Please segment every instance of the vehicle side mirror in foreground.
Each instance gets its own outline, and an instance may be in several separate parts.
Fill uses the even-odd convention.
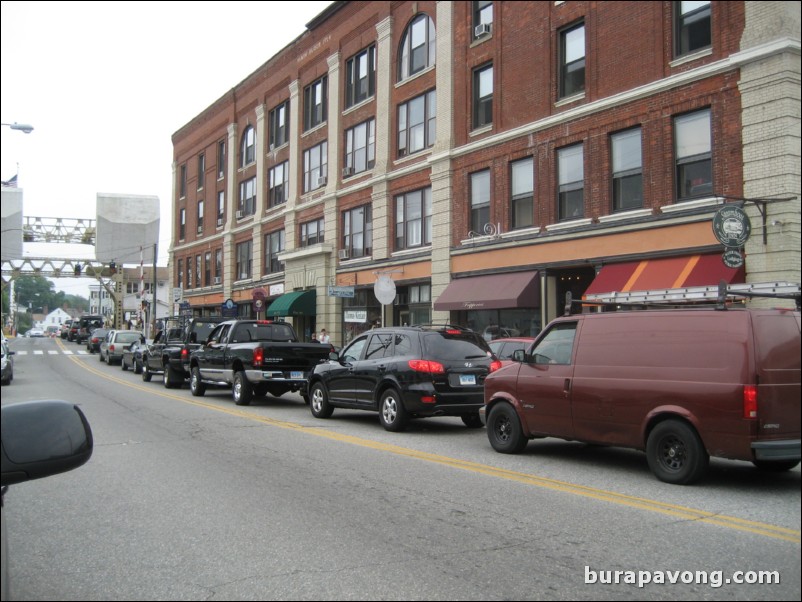
[[[332,351],[329,354],[329,359],[333,361],[339,361],[340,359],[338,352]]]
[[[5,486],[69,471],[82,465],[90,459],[93,449],[93,440],[91,428],[85,416],[78,406],[66,401],[49,400],[24,402],[3,406],[1,411],[0,434],[2,449],[0,460],[2,477],[0,485]]]
[[[511,359],[516,362],[523,363],[525,360],[525,350],[521,349],[516,349],[513,353]]]

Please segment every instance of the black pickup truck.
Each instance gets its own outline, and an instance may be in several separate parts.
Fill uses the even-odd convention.
[[[155,335],[153,342],[143,355],[143,363],[142,376],[143,381],[149,382],[154,374],[163,374],[163,383],[166,388],[180,388],[189,376],[189,360],[191,352],[201,346],[215,327],[223,321],[223,317],[205,317],[207,318],[173,319],[167,320],[165,328]]]
[[[238,405],[248,405],[254,396],[272,395],[279,396],[287,392],[299,392],[307,400],[307,380],[315,365],[328,358],[333,349],[329,344],[299,342],[294,330],[288,323],[257,320],[231,320],[218,325],[203,346],[190,355],[190,388],[193,396],[203,396],[208,385],[231,387],[234,401]]]

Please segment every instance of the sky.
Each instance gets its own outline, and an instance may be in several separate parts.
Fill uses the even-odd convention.
[[[160,198],[159,266],[166,266],[171,235],[172,135],[305,31],[305,25],[330,5],[331,1],[281,2],[28,2],[3,0],[2,6],[2,78],[0,112],[2,123],[25,123],[35,127],[30,135],[2,126],[0,177],[4,182],[16,174],[23,193],[23,216],[96,219],[96,194],[101,193],[152,195]],[[80,259],[94,258],[93,246],[24,244],[24,256]],[[89,285],[97,283],[89,278],[55,278],[56,290],[88,297]]]

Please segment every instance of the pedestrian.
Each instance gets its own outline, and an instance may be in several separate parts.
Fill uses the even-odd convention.
[[[313,330],[310,341],[313,342],[319,342],[319,340],[317,335]]]
[[[330,338],[325,328],[321,330],[318,339],[319,342],[325,344],[329,344],[330,342]]]

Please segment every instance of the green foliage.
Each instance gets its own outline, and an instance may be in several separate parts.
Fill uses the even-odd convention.
[[[61,291],[56,291],[54,283],[45,277],[33,275],[22,275],[14,279],[15,295],[16,301],[20,309],[31,307],[34,312],[41,312],[45,307],[50,311],[66,307],[88,312],[89,304],[88,299],[75,295],[68,295]],[[6,297],[4,293],[4,312],[6,305]]]

